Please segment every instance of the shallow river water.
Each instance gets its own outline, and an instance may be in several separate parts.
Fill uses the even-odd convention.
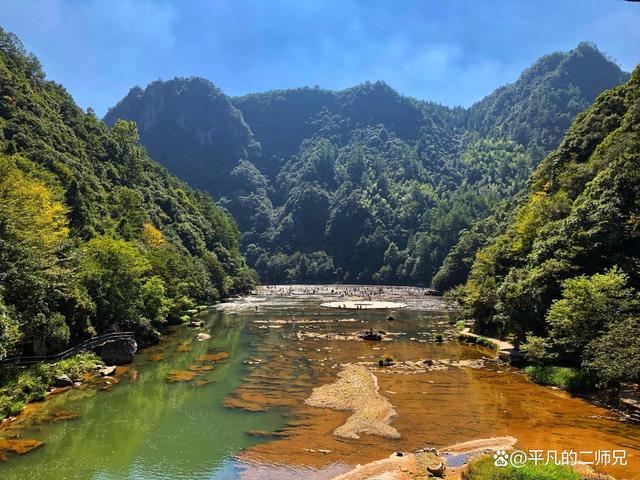
[[[458,442],[503,435],[515,436],[521,450],[568,451],[625,450],[628,464],[608,469],[618,478],[640,479],[640,426],[619,422],[611,412],[564,393],[529,383],[521,373],[490,361],[482,368],[456,366],[434,371],[401,367],[403,362],[424,359],[466,361],[492,357],[492,351],[453,340],[437,343],[434,335],[450,330],[444,303],[437,298],[420,296],[406,301],[408,307],[386,310],[345,310],[320,307],[328,292],[312,295],[287,290],[266,292],[234,302],[224,310],[203,313],[204,330],[176,327],[160,344],[142,352],[130,366],[118,368],[114,383],[104,379],[49,396],[45,402],[33,404],[16,420],[0,429],[0,478],[5,479],[323,479],[400,450],[410,450],[427,446],[440,447]],[[342,363],[366,362],[378,379],[381,394],[388,398],[398,414],[390,421],[403,437],[394,440],[362,434],[359,440],[338,439],[331,432],[344,423],[349,413],[309,407],[304,404],[313,387],[334,381]],[[391,341],[376,342],[358,341],[345,335],[370,327],[398,333]],[[379,368],[376,361],[389,355],[400,367]],[[43,445],[19,456],[9,450],[31,445],[40,441]],[[210,333],[211,339],[199,342],[193,337],[198,330]],[[390,312],[396,320],[387,322]]]

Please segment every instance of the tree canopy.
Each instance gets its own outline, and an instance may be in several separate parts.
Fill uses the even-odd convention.
[[[514,83],[500,89],[468,109],[453,108],[405,97],[383,82],[367,83],[338,92],[314,88],[279,90],[230,98],[208,81],[193,77],[154,82],[143,89],[136,87],[104,117],[112,125],[119,118],[137,122],[141,141],[154,157],[175,174],[210,192],[237,220],[242,232],[242,250],[264,281],[339,281],[430,284],[438,273],[436,285],[442,289],[463,282],[480,242],[464,237],[463,244],[452,251],[464,231],[505,206],[524,186],[531,172],[551,149],[556,147],[576,114],[591,104],[597,94],[626,80],[626,75],[592,45],[580,44],[575,50],[544,56]],[[312,268],[292,268],[301,259]],[[497,229],[499,220],[485,224]]]
[[[640,256],[639,242],[640,144],[640,69],[636,68],[629,82],[601,94],[592,107],[579,115],[556,150],[546,157],[532,175],[526,193],[500,229],[478,252],[474,259],[468,280],[459,293],[469,317],[475,318],[480,330],[514,335],[525,342],[524,348],[531,359],[537,362],[557,361],[596,370],[602,381],[623,380],[622,364],[632,379],[638,380],[637,336],[640,277],[638,269]]]
[[[118,120],[110,129],[91,112],[83,112],[61,86],[46,80],[37,58],[26,52],[17,37],[0,30],[0,358],[15,353],[47,354],[64,349],[66,345],[113,328],[134,330],[142,343],[156,340],[161,325],[185,308],[252,287],[255,275],[246,265],[239,251],[240,234],[234,221],[204,193],[196,191],[170,175],[165,168],[150,160],[139,142],[137,124]]]

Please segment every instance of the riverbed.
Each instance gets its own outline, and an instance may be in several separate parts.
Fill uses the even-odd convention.
[[[42,445],[24,454],[0,453],[0,479],[201,479],[328,479],[355,466],[385,457],[395,451],[447,445],[479,438],[508,435],[516,437],[522,450],[626,451],[627,465],[607,469],[619,478],[640,479],[640,426],[621,422],[613,413],[566,393],[532,384],[519,371],[494,362],[492,350],[458,342],[450,323],[450,314],[444,301],[419,289],[367,289],[324,286],[289,287],[261,288],[257,293],[200,314],[203,328],[176,327],[157,345],[140,353],[132,365],[119,367],[113,379],[90,381],[29,406],[26,413],[0,430],[0,446]],[[387,421],[400,438],[363,434],[348,439],[334,434],[352,413],[305,404],[315,387],[336,382],[344,364],[361,364],[375,376],[378,392],[396,413]],[[382,342],[362,341],[352,334],[365,329],[384,330],[387,334]],[[376,301],[389,302],[390,308],[368,308]],[[360,308],[341,308],[347,301],[362,304]],[[212,336],[201,342],[194,338],[201,331]],[[379,361],[390,359],[391,366],[379,366]]]

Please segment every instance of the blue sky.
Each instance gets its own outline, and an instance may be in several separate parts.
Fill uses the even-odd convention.
[[[18,35],[27,48],[41,59],[48,77],[66,86],[81,107],[92,107],[100,117],[135,85],[144,86],[152,80],[195,75],[207,78],[231,95],[281,88],[318,85],[325,88],[340,89],[366,81],[384,80],[401,93],[450,105],[469,105],[501,85],[515,80],[521,71],[545,53],[574,48],[581,40],[593,41],[629,72],[640,60],[640,3],[611,0],[427,0],[416,1],[282,0],[174,0],[2,0],[0,26]]]

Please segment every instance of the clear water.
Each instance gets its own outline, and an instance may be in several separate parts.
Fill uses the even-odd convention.
[[[248,430],[272,430],[284,425],[284,419],[278,410],[265,413],[251,413],[222,406],[224,397],[241,382],[248,368],[243,362],[251,353],[250,337],[244,334],[243,321],[237,317],[212,313],[207,317],[210,331],[215,333],[212,339],[202,342],[192,341],[193,331],[182,327],[158,348],[143,353],[129,368],[137,373],[134,381],[129,371],[122,374],[119,383],[106,391],[89,388],[81,390],[77,389],[52,397],[16,431],[20,437],[42,440],[45,445],[24,455],[0,463],[0,478],[5,479],[189,479],[221,479],[236,478],[234,462],[227,461],[232,454],[258,441],[244,432]],[[208,384],[197,386],[192,382],[168,382],[167,377],[172,369],[188,369],[198,356],[213,351],[229,352],[229,359],[215,363],[214,369],[203,373],[198,380],[213,380]],[[76,412],[78,418],[50,423],[41,420],[43,415],[62,410]],[[176,348],[184,341],[192,349],[188,352],[177,352]],[[161,349],[166,359],[159,361],[149,360]]]
[[[358,464],[386,457],[396,450],[410,450],[427,446],[442,447],[451,443],[511,434],[519,440],[518,448],[592,450],[625,448],[628,453],[628,465],[608,470],[619,478],[640,479],[640,427],[616,421],[608,411],[567,394],[531,384],[520,372],[493,364],[481,369],[461,368],[400,374],[397,370],[377,368],[377,359],[390,355],[398,362],[426,359],[475,360],[491,354],[488,350],[451,341],[441,344],[434,341],[434,334],[448,329],[444,305],[438,300],[419,298],[409,308],[392,312],[396,320],[388,323],[386,311],[327,310],[319,307],[325,295],[300,295],[286,291],[274,296],[264,295],[239,302],[229,311],[202,314],[212,339],[196,342],[193,328],[179,327],[160,344],[139,354],[133,364],[117,371],[118,385],[108,386],[101,382],[72,389],[31,406],[18,420],[0,429],[0,457],[3,438],[10,441],[36,439],[44,445],[23,455],[6,454],[6,461],[0,461],[0,480],[43,479],[143,479],[261,479],[327,479]],[[334,381],[342,363],[368,361],[381,389],[398,413],[391,422],[403,436],[399,441],[364,435],[358,440],[337,439],[331,432],[344,422],[349,413],[309,407],[303,403],[315,386]],[[343,335],[369,327],[401,333],[390,342],[361,342],[345,339]],[[210,362],[221,352],[228,352],[228,358]]]

